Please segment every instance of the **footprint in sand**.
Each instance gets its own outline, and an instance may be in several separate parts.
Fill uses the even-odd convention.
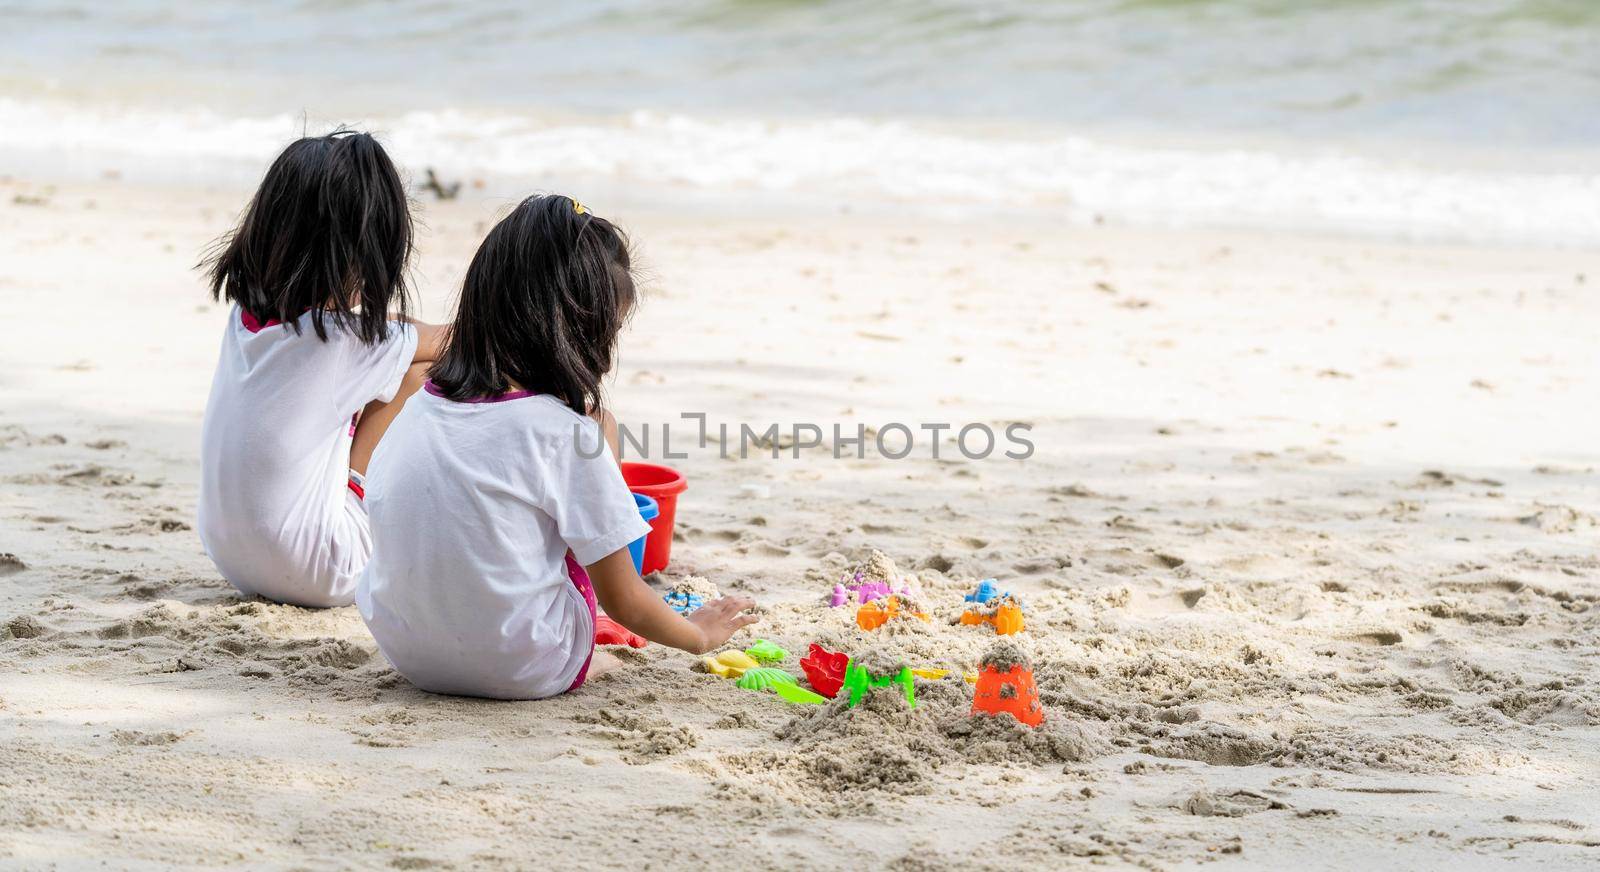
[[[592,719],[580,717],[580,721],[598,723],[601,728],[594,733],[611,740],[622,752],[624,762],[636,765],[675,755],[700,745],[701,734],[691,726],[684,724],[674,724],[658,717],[632,712],[622,712],[610,709],[602,709]]]
[[[20,615],[12,618],[0,627],[0,639],[32,639],[41,637],[49,632],[50,628],[40,622],[36,617],[29,615]]]
[[[1352,633],[1345,637],[1354,641],[1366,642],[1382,646],[1391,646],[1400,644],[1403,640],[1403,636],[1399,631],[1384,629],[1376,629]]]
[[[1246,790],[1236,790],[1228,792],[1201,790],[1192,794],[1176,806],[1192,816],[1240,817],[1272,810],[1285,810],[1291,808],[1287,804],[1267,796]]]
[[[1057,554],[1059,555],[1041,555],[1019,559],[1011,564],[1011,568],[1016,572],[1023,575],[1049,574],[1073,567],[1077,563],[1072,556]]]
[[[941,573],[948,573],[955,565],[954,561],[942,555],[935,554],[924,559],[921,564],[923,568],[932,569]]]
[[[735,550],[742,554],[749,554],[753,553],[760,556],[773,557],[785,557],[790,555],[791,550],[765,541],[758,541],[753,543],[742,545]]]
[[[1516,518],[1517,522],[1534,528],[1546,534],[1562,534],[1591,529],[1600,525],[1600,521],[1593,516],[1565,505],[1553,504],[1535,504],[1535,510],[1532,514]]]
[[[91,464],[56,476],[54,482],[61,485],[78,486],[118,487],[133,483],[135,478],[131,473],[110,471],[96,464]]]
[[[358,744],[374,747],[408,747],[415,736],[416,728],[419,722],[417,716],[409,710],[400,706],[386,705],[376,707],[360,716],[361,725],[349,727],[346,731],[354,735]]]
[[[188,733],[178,733],[170,731],[150,732],[118,729],[111,732],[111,739],[116,744],[124,746],[163,746],[175,743],[184,738]]]
[[[171,582],[157,581],[147,581],[137,574],[133,573],[125,573],[115,579],[116,583],[123,585],[122,594],[127,597],[139,600],[146,600],[155,599],[170,590],[172,586]]]

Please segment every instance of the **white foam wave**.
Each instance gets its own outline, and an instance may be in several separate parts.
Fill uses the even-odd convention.
[[[363,123],[382,132],[396,157],[414,168],[430,164],[454,173],[550,180],[606,179],[622,184],[740,192],[779,192],[842,200],[885,199],[937,208],[966,205],[1043,208],[1083,221],[1098,217],[1122,223],[1328,231],[1386,238],[1600,247],[1600,174],[1461,169],[1386,162],[1345,152],[1291,153],[1262,150],[1134,147],[1075,136],[956,131],[906,122],[854,120],[713,120],[643,112],[624,118],[593,121],[451,111],[420,111]],[[170,112],[0,99],[0,149],[81,162],[114,156],[161,169],[166,174],[226,175],[247,184],[285,140],[299,134],[305,120],[289,116],[238,118],[202,111]]]

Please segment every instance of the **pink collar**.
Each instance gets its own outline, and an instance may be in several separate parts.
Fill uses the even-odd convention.
[[[276,318],[270,319],[265,322],[260,322],[253,314],[241,308],[241,324],[248,332],[255,334],[268,327],[278,326],[284,323]],[[311,309],[307,309],[299,314],[303,315]]]
[[[523,390],[506,392],[498,395],[477,397],[460,400],[450,400],[454,402],[477,404],[502,402],[536,396],[538,392]],[[431,395],[449,400],[432,380],[428,379],[424,384],[423,389]]]
[[[264,323],[260,322],[255,316],[241,308],[241,324],[247,331],[253,334],[258,333],[267,327],[277,326],[283,323],[277,319],[270,319]]]

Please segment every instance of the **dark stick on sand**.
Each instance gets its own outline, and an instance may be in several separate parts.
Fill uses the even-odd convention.
[[[457,196],[462,186],[460,181],[451,182],[448,186],[440,182],[433,168],[429,167],[426,171],[426,182],[421,186],[423,190],[432,192],[438,200],[452,200]]]

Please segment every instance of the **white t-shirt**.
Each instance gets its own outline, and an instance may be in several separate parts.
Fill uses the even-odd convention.
[[[299,316],[300,334],[283,324],[259,325],[236,306],[230,312],[202,428],[198,529],[203,545],[222,575],[243,593],[311,608],[352,603],[356,581],[371,552],[362,502],[348,489],[352,418],[371,401],[393,399],[414,356],[419,336],[410,324],[390,323],[387,340],[369,346],[328,319],[326,342],[316,337],[310,312]]]
[[[568,574],[565,557],[569,548],[580,566],[592,565],[648,531],[595,422],[550,397],[517,392],[486,400],[454,402],[437,395],[430,382],[409,401],[387,431],[369,467],[367,495],[375,553],[360,581],[356,603],[376,642],[393,666],[417,687],[433,692],[506,699],[540,699],[568,690],[592,653],[594,629],[588,606]]]

